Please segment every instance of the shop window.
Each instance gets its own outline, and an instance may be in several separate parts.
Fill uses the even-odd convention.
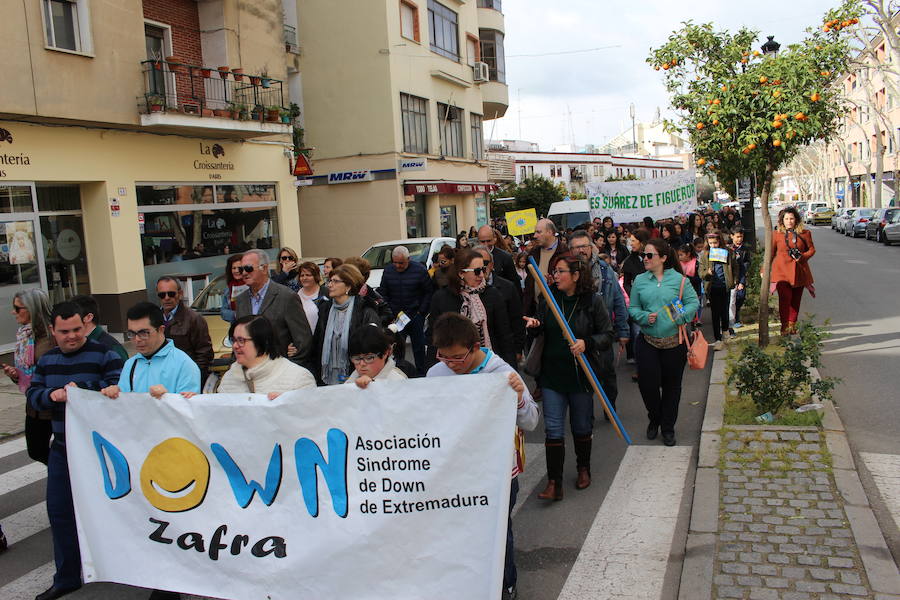
[[[441,235],[445,237],[456,237],[458,228],[457,223],[457,207],[452,205],[450,206],[440,206],[441,231]]]
[[[425,211],[425,195],[415,195],[411,200],[408,196],[405,205],[406,227],[406,233],[408,238],[424,237],[426,234]]]
[[[457,13],[434,0],[428,0],[430,47],[433,52],[450,59],[459,62],[459,44],[458,17]]]
[[[92,51],[92,47],[90,39],[90,22],[87,4],[87,0],[43,0],[43,16],[44,20],[47,46],[54,49],[88,53]]]
[[[470,113],[470,120],[472,151],[474,160],[480,160],[484,158],[483,120],[482,116],[474,113]]]
[[[441,103],[437,104],[440,122],[439,133],[440,131],[441,152],[441,156],[464,157],[464,144],[462,132],[462,112],[459,108]]]
[[[418,17],[418,9],[415,4],[401,0],[400,5],[400,13],[401,35],[407,39],[418,42],[420,41]]]
[[[403,151],[411,153],[428,154],[428,129],[427,100],[401,92],[400,96],[402,129],[403,133]]]
[[[215,198],[212,185],[201,186],[161,184],[163,185],[136,186],[137,206],[151,206],[193,204],[211,204],[215,202]]]
[[[36,191],[38,207],[38,211],[81,211],[80,187],[76,185],[64,185],[60,186],[44,185],[38,185]]]
[[[275,186],[271,184],[239,184],[235,185],[215,185],[216,194],[215,195],[217,203],[230,203],[237,202],[246,203],[275,202],[276,198],[275,193]]]
[[[479,33],[481,49],[481,60],[488,65],[490,80],[505,83],[505,67],[504,36],[501,32],[490,29],[480,29]]]
[[[477,194],[475,197],[475,205],[476,227],[480,227],[484,225],[488,224],[488,215],[487,200],[485,194]]]
[[[27,186],[0,186],[0,213],[31,212],[34,210],[32,200],[31,188]]]

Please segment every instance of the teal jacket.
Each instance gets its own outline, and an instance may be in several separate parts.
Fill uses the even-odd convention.
[[[682,301],[685,311],[682,316],[672,315],[676,317],[674,321],[663,307],[678,297],[683,276],[674,269],[665,269],[662,281],[657,280],[656,276],[649,271],[639,275],[634,279],[630,296],[629,314],[640,327],[643,333],[652,337],[668,337],[678,334],[678,325],[690,323],[699,309],[699,302],[695,291],[689,281],[685,282],[682,294]],[[654,312],[658,313],[656,321],[652,326],[649,322],[649,315]]]
[[[200,372],[199,368],[186,353],[175,347],[173,340],[167,339],[164,345],[148,359],[139,353],[133,356],[126,361],[122,369],[118,384],[121,392],[132,392],[147,393],[152,385],[162,384],[170,393],[191,392],[200,393]]]

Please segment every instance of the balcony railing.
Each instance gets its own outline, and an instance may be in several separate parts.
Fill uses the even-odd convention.
[[[258,75],[246,75],[239,69],[232,71],[164,61],[147,60],[141,63],[145,86],[142,109],[148,113],[157,112],[178,112],[199,117],[212,117],[290,123],[291,115],[285,104],[282,81]]]
[[[299,54],[299,48],[296,27],[286,24],[283,25],[283,40],[285,44],[285,50],[290,53]]]

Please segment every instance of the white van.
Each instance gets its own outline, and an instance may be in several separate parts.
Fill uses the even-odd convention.
[[[555,202],[551,204],[547,217],[557,226],[557,229],[563,231],[568,228],[572,228],[590,221],[590,215],[589,200],[572,200]]]

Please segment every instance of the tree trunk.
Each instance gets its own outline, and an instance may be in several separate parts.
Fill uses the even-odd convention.
[[[759,326],[758,341],[759,345],[764,348],[769,344],[769,291],[771,275],[772,249],[772,242],[773,236],[772,221],[768,206],[774,172],[774,164],[770,159],[766,166],[763,181],[761,197],[761,213],[764,230],[764,255],[761,276],[758,322]]]
[[[755,250],[757,246],[755,216],[755,206],[754,208],[756,190],[755,189],[755,177],[750,175],[750,198],[748,202],[741,205],[741,225],[744,232],[746,245],[751,249]]]
[[[876,131],[875,162],[875,173],[874,184],[872,199],[874,208],[879,209],[883,207],[882,196],[882,187],[884,167],[884,155],[885,149],[882,136],[880,131]]]

